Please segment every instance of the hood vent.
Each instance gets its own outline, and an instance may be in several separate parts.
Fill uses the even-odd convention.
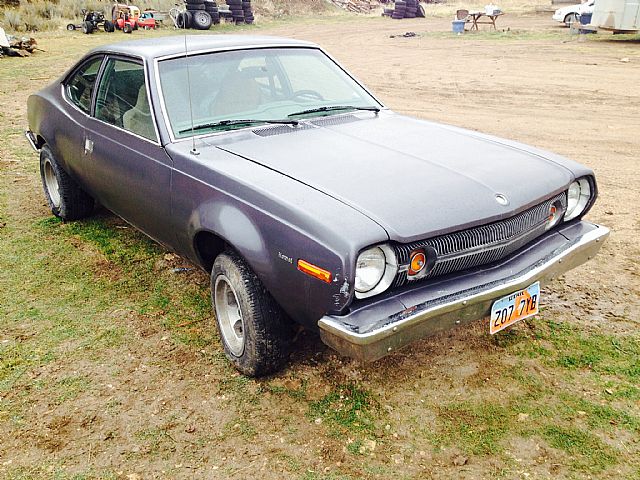
[[[279,135],[283,134],[292,133],[303,130],[311,129],[314,128],[310,125],[301,123],[297,126],[287,125],[273,125],[265,127],[252,130],[255,134],[263,137]]]
[[[321,127],[332,126],[351,122],[361,120],[361,119],[353,115],[342,115],[323,117],[318,119],[311,122],[313,125]]]

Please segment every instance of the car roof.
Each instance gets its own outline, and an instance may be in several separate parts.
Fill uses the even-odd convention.
[[[92,50],[90,54],[104,52],[137,56],[151,61],[156,58],[185,53],[185,42],[188,52],[210,51],[240,48],[275,46],[290,46],[317,47],[317,45],[310,42],[286,38],[271,36],[245,35],[214,35],[175,35],[164,37],[120,42],[99,47]]]

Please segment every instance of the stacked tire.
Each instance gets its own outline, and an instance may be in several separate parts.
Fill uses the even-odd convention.
[[[405,16],[407,8],[407,2],[403,0],[399,0],[395,2],[395,7],[393,12],[391,16],[394,19],[401,19],[405,18]]]
[[[212,23],[216,25],[220,23],[220,15],[219,10],[215,1],[213,0],[205,0],[204,3],[205,7],[205,11],[210,15],[212,19]]]
[[[232,15],[232,20],[237,24],[245,22],[244,10],[243,5],[243,0],[226,0],[226,2]]]
[[[420,17],[421,18],[425,17],[425,11],[422,5],[420,5],[419,0],[399,0],[395,2],[395,6],[394,10],[384,9],[382,16],[390,16],[395,19],[412,18]]]
[[[208,30],[211,26],[213,22],[213,18],[211,13],[207,11],[207,4],[213,3],[216,9],[215,13],[217,14],[217,7],[214,2],[207,2],[204,0],[186,0],[186,11],[179,14],[176,20],[179,28],[194,28],[200,30]],[[210,6],[209,9],[213,10],[214,7]]]
[[[405,14],[405,18],[416,18],[416,13],[418,4],[418,0],[405,0],[406,6]]]
[[[243,0],[242,3],[245,23],[250,24],[254,23],[254,18],[252,9],[251,4],[251,0]]]

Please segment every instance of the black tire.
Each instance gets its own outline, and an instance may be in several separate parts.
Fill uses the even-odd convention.
[[[242,0],[226,0],[226,4],[230,6],[235,6],[233,5],[241,6],[242,4]]]
[[[186,4],[190,6],[193,5],[205,4],[204,0],[186,0]]]
[[[91,34],[93,30],[93,26],[92,26],[91,22],[87,21],[83,21],[82,26],[82,30],[84,34]]]
[[[129,34],[130,34],[133,32],[133,28],[131,24],[127,23],[125,24],[124,24],[122,29],[124,33]]]
[[[179,29],[183,29],[185,28],[184,23],[185,19],[184,18],[184,14],[183,12],[179,12],[176,18],[176,22],[177,26]]]
[[[68,24],[66,27],[67,30],[70,31],[74,31],[76,30],[76,26],[73,24]]]
[[[211,274],[211,289],[212,301],[216,315],[216,321],[226,356],[239,371],[248,376],[263,376],[277,371],[286,363],[290,349],[293,331],[291,323],[245,261],[233,251],[228,251],[216,257]]]
[[[192,28],[193,22],[192,23],[193,15],[191,12],[187,10],[183,13],[184,17],[184,28],[187,29]]]
[[[83,191],[78,185],[59,165],[55,159],[49,147],[46,145],[41,149],[40,156],[40,171],[43,188],[48,205],[51,210],[52,214],[64,221],[71,221],[80,219],[90,215],[94,208],[95,203],[92,197]]]
[[[216,25],[220,24],[220,15],[217,13],[213,13],[214,14],[211,14],[212,18],[212,22],[215,26]]]
[[[205,11],[201,10],[193,13],[193,25],[195,29],[202,30],[207,30],[211,27],[212,21],[212,17]]]
[[[214,13],[218,13],[218,11],[219,11],[217,7],[205,7],[205,11],[211,14]]]
[[[426,14],[424,7],[422,5],[418,5],[416,12],[416,16],[420,18],[425,18]]]
[[[203,5],[188,5],[187,8],[188,11],[192,12],[203,11],[205,10],[205,6]]]
[[[105,20],[103,27],[105,31],[106,32],[110,32],[108,33],[114,32],[115,28],[113,23],[107,20]]]

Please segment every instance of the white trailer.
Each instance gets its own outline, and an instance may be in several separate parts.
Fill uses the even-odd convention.
[[[610,30],[617,33],[631,33],[640,31],[640,0],[596,0],[592,18],[590,24],[594,27],[605,30]]]

